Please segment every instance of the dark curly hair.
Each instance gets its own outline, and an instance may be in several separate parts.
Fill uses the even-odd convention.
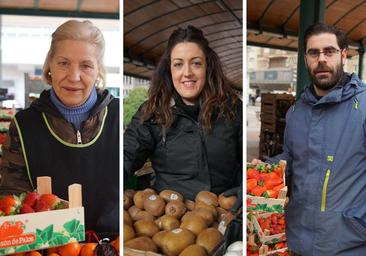
[[[167,47],[160,60],[152,78],[152,83],[148,92],[148,99],[143,109],[143,121],[154,116],[158,124],[168,129],[173,123],[173,114],[170,105],[170,101],[173,96],[177,94],[173,84],[170,67],[171,63],[171,53],[173,49],[178,43],[187,42],[192,42],[197,44],[203,51],[206,57],[207,68],[205,84],[199,98],[199,102],[201,110],[199,120],[204,130],[211,131],[212,119],[224,117],[232,119],[236,116],[236,105],[239,104],[239,99],[233,90],[230,84],[224,74],[220,60],[217,54],[210,48],[207,40],[204,36],[201,30],[190,25],[185,29],[179,28],[174,31],[169,38]]]

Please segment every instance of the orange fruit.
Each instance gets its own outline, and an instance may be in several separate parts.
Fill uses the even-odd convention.
[[[98,243],[87,243],[83,245],[80,252],[80,256],[93,256],[94,254],[94,249],[96,248],[97,244]]]
[[[23,252],[19,253],[11,254],[11,256],[26,256],[27,253],[26,252]]]
[[[120,240],[119,242],[120,239],[119,238],[121,237],[117,236],[118,237],[114,240],[112,245],[114,246],[118,253],[119,253],[120,245]]]
[[[48,256],[60,256],[60,254],[53,252],[48,254],[46,255]]]
[[[58,251],[59,247],[51,247],[53,248],[48,248],[46,252],[46,255],[49,255],[53,253],[58,253]]]
[[[25,255],[28,256],[42,256],[42,254],[40,252],[36,251],[33,251],[29,252]]]
[[[59,247],[58,252],[59,255],[60,253],[60,256],[78,256],[80,252],[81,248],[80,244],[77,242],[73,242],[66,245]]]

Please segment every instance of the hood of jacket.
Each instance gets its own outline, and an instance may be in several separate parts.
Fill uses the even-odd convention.
[[[356,74],[352,73],[353,74],[344,73],[344,75],[341,82],[332,89],[329,93],[318,100],[314,95],[311,88],[312,85],[308,85],[304,90],[300,98],[307,104],[312,105],[327,104],[338,103],[349,99],[366,90],[366,85],[360,80]]]
[[[53,116],[59,117],[63,117],[62,115],[54,105],[50,99],[50,90],[44,90],[41,94],[39,98],[32,102],[31,106],[29,107],[32,107],[41,112],[44,112]],[[104,91],[97,90],[97,100],[94,106],[91,111],[90,116],[92,116],[98,113],[104,109],[112,100],[114,97],[110,94],[108,90],[102,90]]]

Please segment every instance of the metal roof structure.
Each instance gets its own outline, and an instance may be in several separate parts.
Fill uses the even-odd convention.
[[[288,50],[297,51],[298,47],[298,40],[297,36],[299,31],[300,17],[300,0],[247,0],[247,41],[248,45],[273,48]],[[325,7],[324,22],[328,24],[333,24],[345,32],[349,39],[350,47],[348,53],[350,57],[358,54],[358,49],[364,46],[366,35],[366,1],[362,0],[325,0]]]
[[[50,16],[71,17],[94,18],[115,19],[119,19],[119,0],[104,0],[102,1],[90,0],[23,0],[0,0],[0,14],[21,15]]]
[[[124,1],[124,74],[149,79],[150,79],[154,69],[167,44],[167,40],[172,32],[179,27],[185,27],[189,24],[200,28],[203,32],[213,50],[218,54],[223,64],[225,73],[236,88],[242,88],[242,52],[243,48],[242,23],[242,0],[142,0]]]

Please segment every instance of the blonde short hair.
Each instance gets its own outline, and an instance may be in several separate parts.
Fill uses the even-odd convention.
[[[96,46],[97,52],[98,72],[98,76],[96,86],[104,90],[105,84],[105,69],[103,61],[104,54],[105,48],[105,43],[103,35],[101,31],[88,20],[82,21],[73,20],[69,20],[58,27],[52,35],[52,39],[50,48],[46,57],[43,67],[43,78],[48,85],[52,85],[52,81],[50,73],[50,62],[55,53],[56,49],[56,43],[65,40],[78,40],[87,42],[92,44]]]

